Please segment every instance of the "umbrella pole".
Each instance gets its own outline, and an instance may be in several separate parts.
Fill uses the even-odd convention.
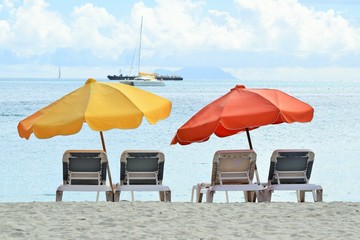
[[[248,140],[249,146],[250,149],[253,150],[252,144],[250,136],[249,130],[250,129],[246,128],[246,132]]]
[[[250,149],[253,150],[253,148],[250,136],[249,130],[250,129],[246,128],[246,132],[248,140],[249,146]],[[260,180],[259,175],[257,170],[257,166],[255,163],[255,170],[256,180],[258,184],[260,184]],[[248,197],[250,197],[250,201],[255,202],[256,198],[256,197],[257,196],[252,193],[248,193]]]
[[[107,165],[107,170],[109,178],[109,182],[112,190],[114,193],[114,187],[112,183],[112,179],[110,170],[109,165],[109,161]],[[106,154],[106,148],[104,139],[103,134],[103,133],[104,132],[100,131],[100,135],[103,149]]]

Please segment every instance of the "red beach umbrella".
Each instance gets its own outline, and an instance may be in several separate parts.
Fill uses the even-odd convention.
[[[219,137],[225,137],[246,131],[250,149],[253,149],[250,136],[249,131],[262,126],[273,124],[300,122],[310,122],[313,117],[314,110],[310,105],[287,94],[279,90],[273,89],[254,89],[246,88],[242,85],[238,85],[233,88],[228,93],[212,102],[203,108],[187,121],[183,126],[179,128],[171,143],[185,145],[197,142],[203,142],[208,140],[213,133]]]

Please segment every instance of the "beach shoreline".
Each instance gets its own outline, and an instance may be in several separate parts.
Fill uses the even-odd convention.
[[[0,239],[241,239],[247,238],[260,239],[357,239],[360,234],[360,202],[325,202],[317,203],[309,202],[305,203],[287,202],[257,203],[193,203],[175,202],[171,203],[153,202],[134,202],[122,201],[117,203],[109,202],[37,202],[15,203],[0,203],[0,211],[2,218],[0,225]]]

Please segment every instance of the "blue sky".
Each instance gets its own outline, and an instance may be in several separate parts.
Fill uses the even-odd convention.
[[[196,1],[188,0],[105,1],[71,0],[2,0],[0,4],[0,77],[19,77],[31,75],[35,77],[53,77],[60,65],[65,76],[72,77],[82,77],[88,74],[101,77],[111,74],[116,74],[121,68],[125,74],[129,68],[138,36],[141,16],[144,16],[141,65],[146,72],[161,68],[176,69],[187,67],[219,67],[239,76],[254,69],[322,69],[327,68],[346,69],[355,75],[359,72],[360,58],[360,2],[352,0],[222,0]]]

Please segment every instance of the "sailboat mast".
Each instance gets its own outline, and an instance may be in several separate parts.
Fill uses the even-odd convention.
[[[142,35],[142,31],[143,21],[143,17],[142,15],[141,20],[140,32],[139,45],[139,52],[138,67],[138,74],[140,74],[140,69],[141,55],[141,51]]]

